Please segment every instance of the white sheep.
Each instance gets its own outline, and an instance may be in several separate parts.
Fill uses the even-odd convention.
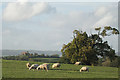
[[[26,63],[27,68],[28,68],[32,65],[30,63]]]
[[[35,69],[40,65],[36,64],[32,64],[30,68],[29,66],[29,70],[34,69]]]
[[[75,65],[80,65],[82,63],[80,62],[76,62]]]
[[[52,65],[52,68],[60,67],[61,66],[60,63],[56,63]]]
[[[42,69],[47,71],[48,73],[49,65],[50,64],[45,63],[43,64],[42,64],[37,67],[37,70]]]
[[[43,69],[45,67],[42,65],[40,65],[35,69],[40,70],[38,69]]]
[[[89,68],[85,66],[81,68],[80,71],[80,72],[84,71],[88,71],[89,73]]]

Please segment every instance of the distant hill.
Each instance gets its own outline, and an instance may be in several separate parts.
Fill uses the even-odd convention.
[[[31,53],[35,53],[48,55],[57,54],[61,56],[63,54],[59,51],[46,51],[34,50],[2,50],[2,56],[9,56],[20,55],[22,51],[23,52],[29,51]]]

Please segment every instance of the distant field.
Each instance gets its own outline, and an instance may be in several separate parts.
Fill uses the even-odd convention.
[[[80,73],[79,70],[82,66],[82,65],[77,66],[72,64],[62,64],[60,68],[52,69],[51,67],[52,63],[51,62],[50,68],[51,69],[47,72],[43,70],[38,70],[40,71],[34,70],[36,71],[30,70],[29,71],[26,67],[26,63],[29,61],[23,61],[7,60],[2,60],[2,76],[5,78],[118,78],[118,68],[113,67],[109,67],[93,66],[95,67],[88,66],[90,67],[90,71],[88,72],[84,72]],[[29,62],[32,63],[42,64],[41,62]]]
[[[50,63],[54,63],[59,61],[59,58],[29,58],[31,59],[38,62],[45,62]]]

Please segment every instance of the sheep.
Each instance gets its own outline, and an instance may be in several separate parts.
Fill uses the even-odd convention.
[[[40,65],[35,69],[40,70],[38,69],[43,69],[45,67],[42,65]]]
[[[50,64],[43,64],[44,68],[42,68],[47,70],[48,73],[49,65]]]
[[[34,69],[35,69],[40,65],[36,64],[32,64],[30,68],[29,66],[29,70]]]
[[[60,67],[61,66],[60,63],[56,63],[52,65],[52,68]]]
[[[82,63],[80,62],[76,62],[75,65],[80,65]]]
[[[27,68],[28,68],[32,65],[29,63],[26,64]]]
[[[37,67],[37,70],[42,69],[47,71],[48,73],[49,65],[50,64],[45,63],[43,64],[42,64]]]
[[[80,72],[84,71],[88,71],[89,73],[89,68],[85,66],[81,68],[80,71]]]

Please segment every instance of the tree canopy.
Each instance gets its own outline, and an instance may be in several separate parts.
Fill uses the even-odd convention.
[[[114,58],[115,54],[115,50],[112,49],[109,45],[107,41],[103,41],[102,38],[102,37],[104,38],[105,36],[109,36],[113,34],[119,34],[119,31],[115,28],[113,28],[109,26],[105,26],[103,29],[103,31],[101,27],[97,28],[94,29],[99,32],[96,34],[91,34],[89,37],[88,34],[86,32],[75,30],[73,32],[73,40],[67,44],[64,44],[61,50],[62,54],[62,57],[65,62],[67,61],[67,63],[75,63],[76,61],[80,61],[84,64],[90,65],[91,64],[95,64],[93,65],[97,64],[98,58],[100,57],[104,57],[102,58],[110,57],[108,58],[112,61]]]

